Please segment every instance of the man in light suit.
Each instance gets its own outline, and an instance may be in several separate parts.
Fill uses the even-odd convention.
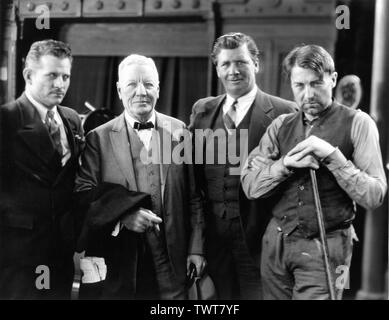
[[[187,295],[185,287],[187,268],[192,261],[201,273],[205,263],[203,256],[203,214],[200,199],[195,193],[193,173],[188,165],[163,159],[172,159],[172,152],[181,140],[176,134],[180,131],[184,132],[185,126],[181,121],[154,111],[159,94],[159,82],[157,69],[152,59],[135,54],[127,57],[119,65],[118,93],[125,110],[119,117],[95,129],[87,135],[85,151],[82,158],[82,165],[76,180],[76,192],[81,193],[101,189],[103,185],[118,185],[130,190],[127,194],[120,189],[115,192],[103,192],[101,196],[109,200],[101,201],[101,197],[92,203],[97,209],[96,216],[108,208],[116,218],[95,229],[101,235],[97,238],[101,243],[100,248],[107,267],[107,273],[101,297],[107,298],[154,299],[185,299]],[[149,194],[151,201],[151,206],[136,201],[135,197]],[[99,254],[99,247],[91,250],[86,246],[86,255]],[[110,207],[112,196],[117,199]]]
[[[239,180],[240,167],[244,162],[244,156],[256,146],[270,122],[280,114],[293,112],[295,108],[293,103],[263,92],[257,87],[255,77],[259,70],[258,48],[252,38],[242,33],[230,33],[216,39],[211,57],[216,67],[217,74],[227,94],[201,99],[194,104],[189,129],[194,132],[196,156],[203,154],[204,158],[194,167],[197,183],[205,198],[206,248],[206,255],[210,275],[214,281],[219,299],[261,299],[261,290],[259,261],[261,237],[269,217],[263,203],[256,201],[249,201],[243,192]],[[209,135],[203,140],[195,131],[210,129],[220,134]],[[211,154],[215,155],[213,159],[205,159]],[[240,158],[240,161],[235,161],[231,155]],[[221,134],[221,138],[213,139]],[[206,150],[213,150],[212,154]]]
[[[74,110],[59,105],[66,94],[70,81],[72,58],[69,46],[59,41],[47,40],[33,43],[27,55],[23,74],[26,84],[24,93],[16,100],[0,107],[0,299],[70,299],[74,271],[73,258],[76,239],[74,213],[72,197],[74,185],[75,174],[78,167],[78,158],[83,145],[83,133],[79,116]]]

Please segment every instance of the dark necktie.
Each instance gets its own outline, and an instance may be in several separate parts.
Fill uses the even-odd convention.
[[[134,123],[134,129],[138,130],[142,130],[154,128],[154,124],[150,121],[149,121],[145,123],[135,122]]]
[[[238,101],[236,99],[232,104],[228,110],[223,116],[224,123],[227,130],[236,129],[236,106]]]
[[[46,116],[46,120],[45,120],[48,130],[53,142],[54,142],[55,148],[61,156],[63,155],[63,151],[61,143],[60,129],[60,125],[55,121],[54,116],[54,111],[52,110],[48,110]]]

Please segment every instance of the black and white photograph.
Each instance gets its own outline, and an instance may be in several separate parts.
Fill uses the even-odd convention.
[[[243,318],[257,302],[296,300],[388,300],[388,233],[389,107],[389,0],[0,0],[0,300],[126,300],[147,319],[212,317]]]

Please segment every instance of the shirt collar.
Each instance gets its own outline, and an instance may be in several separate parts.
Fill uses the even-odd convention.
[[[29,101],[30,101],[37,111],[42,121],[45,122],[48,109],[48,108],[43,105],[35,100],[32,96],[28,91],[25,91],[25,93]],[[53,111],[56,116],[58,114],[57,107],[58,106],[54,106],[51,110]]]
[[[131,116],[126,110],[124,113],[126,121],[133,129],[134,127],[134,123],[139,121]],[[155,128],[156,116],[154,109],[153,111],[150,118],[146,121],[151,121]]]
[[[258,90],[257,86],[254,86],[254,87],[251,91],[246,94],[242,96],[237,99],[238,103],[236,107],[237,107],[237,109],[241,108],[246,105],[251,105],[254,101]],[[236,99],[235,99],[228,94],[226,96],[226,104],[228,107],[231,106]]]

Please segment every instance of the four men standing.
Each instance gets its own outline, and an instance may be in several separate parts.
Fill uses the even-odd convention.
[[[187,299],[186,277],[191,263],[200,275],[207,265],[219,299],[261,299],[263,294],[266,299],[328,299],[329,294],[318,231],[309,169],[316,170],[330,252],[331,272],[335,273],[338,266],[350,266],[354,234],[352,224],[355,202],[370,209],[380,206],[387,190],[375,123],[365,113],[346,108],[331,99],[337,76],[331,56],[321,47],[312,45],[299,47],[291,51],[283,62],[300,112],[295,112],[295,103],[264,93],[257,87],[255,78],[260,66],[258,49],[252,38],[242,33],[230,33],[217,38],[211,56],[226,93],[219,96],[201,99],[194,104],[189,124],[194,150],[194,164],[177,161],[172,154],[185,134],[185,126],[181,121],[154,111],[159,95],[158,72],[152,59],[133,54],[124,59],[119,66],[117,89],[125,111],[120,116],[90,132],[80,162],[79,157],[83,144],[82,124],[74,110],[59,106],[69,86],[72,57],[69,48],[60,41],[48,40],[34,43],[27,56],[23,73],[26,83],[25,93],[17,100],[0,108],[0,297],[7,299],[69,299],[74,270],[72,258],[77,237],[79,250],[86,250],[86,259],[103,258],[108,270],[99,298],[166,299]],[[50,290],[38,290],[36,267],[48,267],[50,274]],[[80,203],[86,204],[86,217],[74,213],[73,188]],[[80,236],[76,226],[80,223],[84,226]],[[342,290],[337,289],[337,297],[341,298]]]

